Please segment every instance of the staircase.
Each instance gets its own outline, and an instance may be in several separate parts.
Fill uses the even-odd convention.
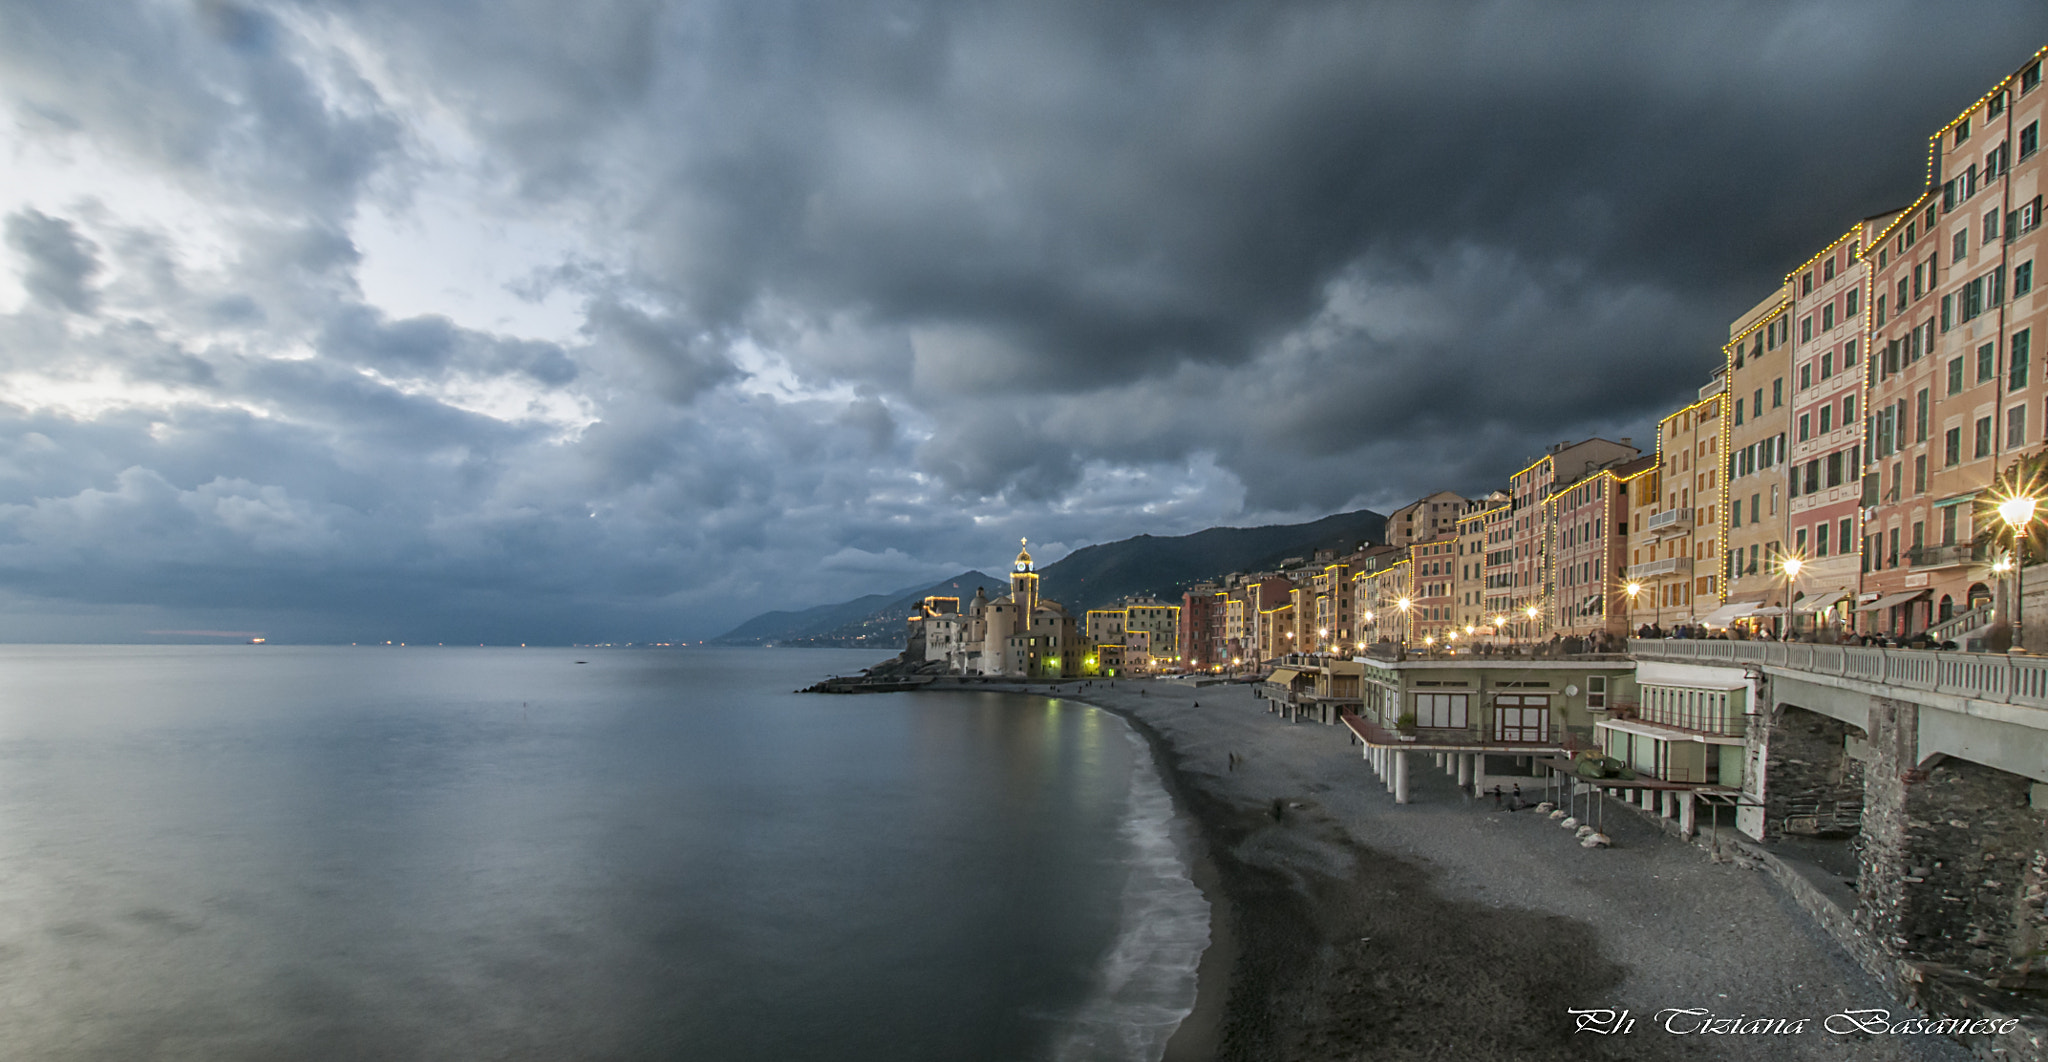
[[[1971,640],[1983,638],[1993,621],[1994,607],[1989,602],[1928,627],[1927,635],[1936,642],[1953,641],[1967,648]]]

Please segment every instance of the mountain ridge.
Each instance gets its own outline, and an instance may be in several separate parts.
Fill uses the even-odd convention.
[[[1300,524],[1210,528],[1180,536],[1141,535],[1082,548],[1039,570],[1042,598],[1061,602],[1079,621],[1087,610],[1109,606],[1126,598],[1150,594],[1174,604],[1185,587],[1237,571],[1269,570],[1294,557],[1309,559],[1320,548],[1348,552],[1362,541],[1379,541],[1384,534],[1385,517],[1369,510],[1356,510]],[[994,597],[1008,592],[1008,582],[974,569],[926,586],[875,594],[802,610],[764,612],[710,641],[714,644],[766,644],[886,648],[902,646],[904,620],[924,596],[959,596],[964,607],[978,585]]]

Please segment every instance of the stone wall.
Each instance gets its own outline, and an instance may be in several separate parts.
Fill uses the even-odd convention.
[[[1846,754],[1846,738],[1864,736],[1861,730],[1835,719],[1791,705],[1780,705],[1773,714],[1761,753],[1764,759],[1764,841],[1776,841],[1789,834],[1824,837],[1852,836],[1860,827],[1865,800],[1864,764]]]
[[[2048,816],[2032,807],[2030,779],[1968,761],[1942,756],[1922,768],[1916,761],[1917,708],[1904,702],[1880,701],[1871,716],[1873,726],[1859,904],[1870,931],[1903,958],[1955,966],[1992,977],[2038,963],[2048,938]]]

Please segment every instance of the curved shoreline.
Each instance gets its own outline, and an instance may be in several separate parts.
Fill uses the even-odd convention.
[[[1244,686],[1191,687],[1165,682],[973,683],[964,688],[1066,698],[1118,714],[1148,739],[1161,776],[1200,840],[1192,874],[1211,904],[1211,944],[1200,964],[1196,1005],[1166,1046],[1168,1061],[1459,1057],[1512,1059],[1665,1058],[1956,1060],[1969,1057],[1957,1044],[1833,1036],[1680,1038],[1655,1031],[1607,1037],[1575,1032],[1569,1008],[1624,1007],[1646,1015],[1666,1006],[1703,1006],[1730,1015],[1798,1017],[1851,1006],[1896,1007],[1760,873],[1722,865],[1642,824],[1617,823],[1617,850],[1588,854],[1535,816],[1491,812],[1443,785],[1421,787],[1416,803],[1397,808],[1371,777],[1341,730],[1269,716]]]

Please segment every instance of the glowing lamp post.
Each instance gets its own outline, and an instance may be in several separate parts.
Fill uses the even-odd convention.
[[[1628,633],[1632,636],[1634,632],[1633,612],[1637,599],[1643,588],[1639,581],[1631,581],[1625,585],[1624,589],[1627,599],[1627,619],[1626,624],[1630,629]]]
[[[1796,616],[1793,599],[1795,583],[1799,572],[1803,566],[1803,561],[1795,556],[1788,556],[1781,562],[1787,585],[1786,590],[1785,608],[1787,640],[1796,633]]]
[[[2015,604],[2013,608],[2011,626],[2013,647],[2022,648],[2021,636],[2022,618],[2024,609],[2023,586],[2024,551],[2026,532],[2034,518],[2038,507],[2037,499],[2029,495],[2015,495],[1998,504],[1997,512],[2010,531],[2013,545],[2012,556]]]
[[[1506,617],[1501,615],[1493,616],[1494,642],[1497,645],[1506,621]]]
[[[1412,603],[1410,598],[1403,596],[1397,602],[1397,606],[1402,614],[1402,643],[1404,647],[1410,636],[1409,617]]]
[[[1538,633],[1537,619],[1540,611],[1536,605],[1531,604],[1525,607],[1524,611],[1529,623],[1529,637],[1532,642],[1536,640]]]

